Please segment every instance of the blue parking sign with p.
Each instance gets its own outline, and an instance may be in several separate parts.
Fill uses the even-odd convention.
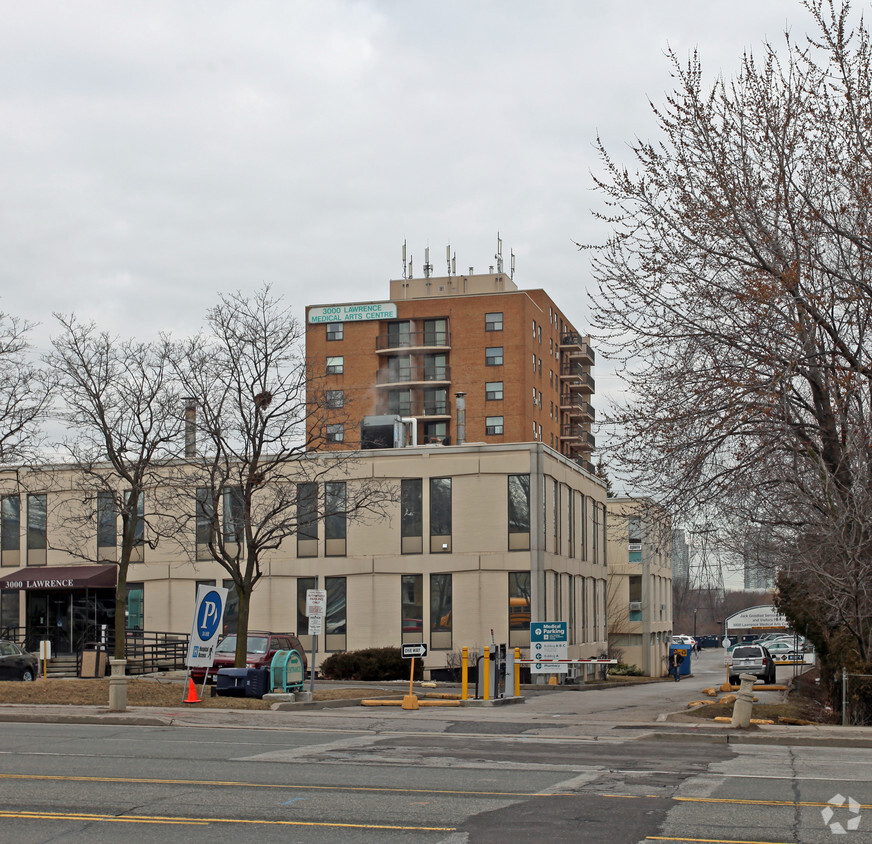
[[[212,667],[215,650],[221,629],[228,590],[222,587],[217,587],[200,584],[198,588],[188,653],[186,662],[188,667]]]
[[[200,640],[210,640],[217,632],[223,616],[223,602],[221,596],[213,589],[202,600],[199,607],[197,624]]]

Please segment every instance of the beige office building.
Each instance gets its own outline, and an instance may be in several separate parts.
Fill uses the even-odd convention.
[[[297,490],[297,501],[312,507],[312,518],[264,561],[264,574],[252,596],[250,629],[298,632],[307,650],[311,645],[304,613],[306,590],[317,587],[328,591],[325,633],[320,639],[318,662],[329,652],[421,642],[429,644],[426,669],[442,669],[463,646],[477,648],[493,641],[528,650],[530,621],[557,620],[568,622],[570,657],[594,657],[606,650],[606,494],[602,483],[573,460],[540,443],[469,444],[360,451],[350,463],[339,453],[312,454],[305,459],[321,461],[326,471]],[[39,472],[7,472],[2,479],[2,556],[0,570],[0,628],[17,628],[28,640],[57,639],[56,652],[74,652],[93,631],[94,622],[110,623],[115,579],[111,542],[117,533],[95,516],[88,541],[72,554],[63,501],[82,503],[71,469],[43,467]],[[144,505],[146,524],[139,561],[131,563],[128,576],[129,628],[178,633],[190,633],[197,584],[227,584],[227,573],[198,548],[194,519],[183,534],[149,543],[150,495]],[[390,494],[383,513],[360,518],[336,512],[324,519],[325,500],[352,500],[354,485],[376,483]],[[194,513],[195,490],[187,498]],[[343,467],[332,474],[331,460]]]
[[[671,523],[665,511],[649,500],[626,497],[608,498],[608,543],[609,577],[607,608],[609,623],[609,643],[612,656],[619,656],[624,663],[637,665],[647,676],[666,676],[667,660],[672,633],[672,571],[671,556],[672,538]]]

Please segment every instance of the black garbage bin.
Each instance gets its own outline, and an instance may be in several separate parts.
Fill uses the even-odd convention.
[[[248,697],[261,699],[264,695],[270,691],[270,670],[266,668],[250,668],[246,670],[245,687],[245,696]]]
[[[247,693],[247,676],[250,669],[244,668],[222,668],[217,672],[215,689],[218,696],[227,696],[244,697]]]

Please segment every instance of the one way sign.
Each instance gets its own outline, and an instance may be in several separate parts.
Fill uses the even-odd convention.
[[[408,658],[423,657],[427,655],[428,651],[428,646],[424,643],[417,644],[410,644],[402,645],[402,658]]]

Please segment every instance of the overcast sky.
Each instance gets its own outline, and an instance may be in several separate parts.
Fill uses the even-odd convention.
[[[52,311],[72,312],[121,334],[191,333],[219,292],[270,284],[302,315],[305,304],[386,298],[388,280],[402,275],[401,248],[405,239],[419,276],[428,244],[436,274],[444,272],[446,244],[456,253],[458,270],[486,270],[494,261],[497,231],[517,257],[516,282],[522,287],[544,287],[583,330],[586,323],[587,264],[572,243],[602,237],[589,215],[597,200],[589,175],[599,167],[592,143],[599,132],[615,150],[634,137],[654,135],[646,98],[659,102],[670,86],[667,45],[684,55],[698,46],[708,71],[732,74],[744,48],[808,26],[808,15],[794,0],[611,2],[471,2],[391,0],[292,2],[65,2],[0,0],[0,309],[42,323],[41,337],[53,332]]]

